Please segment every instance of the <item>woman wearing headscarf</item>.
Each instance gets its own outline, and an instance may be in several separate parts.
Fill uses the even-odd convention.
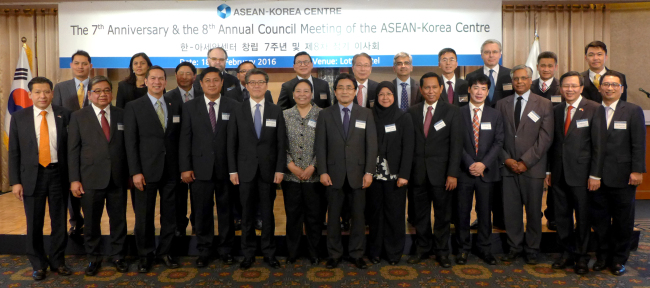
[[[399,108],[394,85],[390,82],[384,81],[377,86],[376,104],[372,108],[377,131],[378,147],[377,167],[373,181],[366,194],[367,208],[367,221],[369,225],[368,250],[370,261],[375,264],[379,263],[383,252],[390,265],[396,265],[399,261],[403,252],[405,240],[405,225],[406,191],[411,169],[414,147],[414,129],[410,114],[402,112]]]

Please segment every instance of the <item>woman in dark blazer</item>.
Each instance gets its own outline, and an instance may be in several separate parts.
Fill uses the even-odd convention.
[[[125,80],[118,82],[118,87],[115,106],[123,109],[127,103],[147,94],[147,88],[144,82],[146,73],[152,65],[149,57],[145,53],[141,52],[132,56],[129,67],[129,75]]]
[[[390,82],[384,81],[377,86],[376,104],[372,108],[377,130],[378,148],[377,167],[372,184],[367,191],[366,197],[367,221],[369,225],[368,252],[370,261],[375,264],[379,263],[383,252],[391,265],[396,265],[399,261],[403,252],[405,240],[405,225],[406,191],[411,169],[414,147],[414,129],[410,114],[402,112],[399,108],[394,85]]]

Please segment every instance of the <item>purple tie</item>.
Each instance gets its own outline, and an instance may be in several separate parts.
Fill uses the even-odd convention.
[[[400,109],[405,112],[408,108],[409,107],[407,89],[406,90],[407,84],[408,83],[401,83],[402,88],[401,97]]]
[[[214,107],[214,105],[217,103],[213,102],[209,102],[210,107],[209,110],[209,116],[212,127],[213,133],[217,132],[216,131],[216,115]]]
[[[449,86],[447,93],[449,103],[448,101],[448,103],[453,104],[454,94],[453,86],[453,82],[451,81],[447,81],[447,83]]]
[[[344,108],[342,109],[345,114],[344,113],[343,124],[345,139],[347,139],[347,137],[349,129],[349,120],[350,122],[349,115],[349,110],[348,108]]]

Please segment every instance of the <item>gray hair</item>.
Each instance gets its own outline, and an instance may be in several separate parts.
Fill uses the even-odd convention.
[[[112,91],[112,84],[110,80],[107,77],[103,76],[99,75],[101,76],[96,76],[90,79],[89,81],[88,90],[92,90],[92,87],[96,84],[102,82],[107,82]]]
[[[393,66],[395,66],[396,62],[397,59],[403,57],[408,57],[412,65],[412,56],[409,54],[405,52],[398,52],[394,57],[393,62]]]
[[[497,44],[499,47],[499,51],[502,52],[502,46],[501,42],[495,39],[487,39],[481,46],[481,54],[482,54],[484,46],[488,44]]]
[[[533,70],[529,67],[524,64],[520,64],[512,68],[510,73],[510,77],[513,78],[514,73],[519,70],[525,69],[529,78],[532,78],[533,74]]]

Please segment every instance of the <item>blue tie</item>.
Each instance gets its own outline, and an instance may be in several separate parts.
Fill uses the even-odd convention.
[[[400,109],[405,112],[408,108],[408,96],[406,86],[407,88],[407,83],[401,83],[402,88],[401,97]]]
[[[349,129],[349,123],[350,119],[349,118],[349,110],[350,109],[346,108],[341,109],[344,111],[343,125],[345,137],[343,138],[347,139],[347,137]]]
[[[260,108],[261,105],[259,104],[255,104],[256,108],[254,116],[254,125],[258,140],[260,138],[262,125],[261,115]]]
[[[490,69],[489,72],[490,72],[489,77],[489,81],[490,79],[491,85],[489,90],[489,94],[488,98],[491,103],[494,95],[495,87],[496,86],[495,83],[493,75],[494,70],[492,69]]]

